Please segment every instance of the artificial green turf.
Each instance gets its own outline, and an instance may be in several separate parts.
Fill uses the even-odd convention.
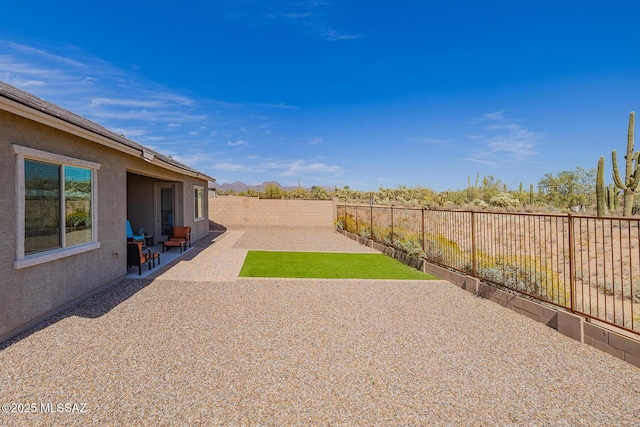
[[[426,280],[431,280],[436,278],[410,267],[409,267],[394,259],[382,254],[334,253],[304,252],[249,251],[239,277],[312,278],[350,278],[373,279]]]

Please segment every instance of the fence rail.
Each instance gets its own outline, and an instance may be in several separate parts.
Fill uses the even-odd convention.
[[[503,213],[463,211],[452,211],[356,205],[337,205],[338,226],[347,231],[397,249],[435,264],[456,270],[488,282],[597,320],[640,334],[640,218],[602,218],[574,215]]]

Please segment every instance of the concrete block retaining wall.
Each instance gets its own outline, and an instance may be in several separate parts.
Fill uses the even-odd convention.
[[[464,275],[407,255],[402,252],[342,230],[344,235],[401,261],[406,264],[447,281],[473,294],[490,300],[500,305],[548,326],[568,337],[606,352],[640,368],[640,341],[632,337],[615,332],[608,327],[596,324],[594,320],[565,311],[560,308],[541,304],[504,291],[492,286],[482,283],[479,279]]]
[[[336,202],[331,200],[267,199],[260,199],[256,197],[225,196],[209,197],[209,220],[228,229],[271,228],[320,228],[333,229],[336,212]]]

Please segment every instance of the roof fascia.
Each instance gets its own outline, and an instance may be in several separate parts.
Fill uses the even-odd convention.
[[[142,151],[122,144],[110,139],[51,115],[7,98],[0,97],[0,108],[6,111],[17,115],[65,132],[120,151],[135,156],[140,156]]]
[[[148,162],[164,169],[173,171],[185,175],[209,181],[215,182],[215,179],[203,174],[188,170],[166,162],[157,157],[150,161],[144,157],[145,150],[128,146],[122,143],[98,134],[77,125],[56,117],[49,113],[38,110],[8,98],[0,96],[0,109],[4,110],[11,113],[82,138],[116,150],[132,156],[146,160]]]

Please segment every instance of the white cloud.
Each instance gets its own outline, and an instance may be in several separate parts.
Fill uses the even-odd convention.
[[[262,14],[275,23],[283,22],[297,28],[308,35],[321,38],[328,41],[337,41],[358,39],[364,37],[360,34],[348,33],[336,29],[331,23],[331,10],[326,7],[332,4],[329,2],[316,1],[312,2],[297,2],[289,6],[290,10],[282,11],[273,9],[281,7],[277,2],[272,3],[265,3],[268,9]]]
[[[362,38],[363,36],[359,34],[343,34],[334,29],[324,29],[319,31],[323,36],[326,40],[333,41],[350,40]]]
[[[213,169],[215,170],[230,171],[241,171],[245,169],[244,165],[236,163],[228,162],[219,162],[221,163],[216,163],[213,165]]]
[[[286,170],[280,173],[279,176],[285,177],[311,173],[336,173],[341,171],[340,167],[336,165],[330,165],[323,163],[308,163],[308,164],[303,161],[296,161],[286,166]]]
[[[488,120],[500,120],[504,119],[504,111],[500,111],[496,112],[490,113],[484,115],[484,118]]]
[[[514,124],[515,123],[511,123],[509,124],[499,124],[491,125],[486,127],[486,130],[502,130],[502,129],[514,131],[518,131],[521,129],[520,125]]]
[[[316,35],[325,40],[330,41],[337,41],[358,39],[364,36],[360,34],[355,34],[345,33],[334,28],[328,25],[315,21],[307,21],[305,25],[311,33]]]
[[[131,99],[123,99],[101,98],[92,98],[89,107],[113,106],[132,107],[150,108],[159,107],[166,105],[162,102],[157,100]]]
[[[130,139],[133,139],[137,137],[143,136],[147,134],[147,130],[143,129],[125,128],[114,128],[113,131],[119,134],[121,134]]]
[[[285,13],[280,15],[283,17],[293,19],[297,19],[306,18],[311,16],[311,13],[309,12],[306,12],[302,13]]]
[[[70,46],[34,48],[0,40],[0,79],[69,110],[101,125],[213,176],[223,170],[228,175],[238,174],[238,179],[243,179],[243,175],[258,173],[267,169],[265,157],[220,160],[219,155],[210,151],[214,137],[217,144],[228,148],[242,149],[264,132],[276,131],[277,122],[270,116],[274,110],[288,110],[297,108],[285,103],[237,103],[186,96],[178,90],[145,79],[130,68],[125,69],[90,55],[79,49]],[[283,161],[273,171],[273,177],[280,173],[298,173],[331,170],[329,165]],[[322,139],[310,139],[308,143],[320,143]]]
[[[246,145],[247,143],[246,141],[242,140],[237,140],[235,141],[229,141],[227,144],[227,146],[237,146]]]
[[[430,137],[408,137],[404,138],[408,141],[413,142],[424,144],[435,145],[443,145],[447,144],[451,141],[450,140],[438,138]]]
[[[516,123],[507,120],[503,111],[483,115],[485,119],[496,122],[485,127],[486,136],[471,135],[467,137],[473,140],[476,148],[472,151],[473,155],[465,159],[478,163],[491,165],[527,163],[532,162],[538,153],[536,148],[544,139],[544,134],[527,129]]]
[[[323,142],[323,138],[319,137],[315,137],[313,138],[309,138],[307,142],[309,146],[310,145],[315,145],[322,144]]]

